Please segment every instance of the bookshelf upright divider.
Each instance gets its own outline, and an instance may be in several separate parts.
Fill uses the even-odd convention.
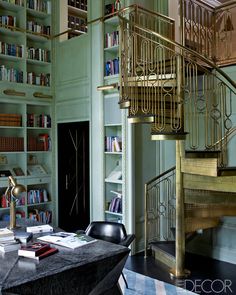
[[[125,223],[125,194],[124,190],[125,184],[124,174],[125,166],[125,132],[123,116],[124,116],[123,112],[119,107],[119,94],[118,89],[103,91],[104,107],[104,132],[105,136],[104,143],[104,172],[105,177],[104,182],[104,219],[108,221],[112,221]],[[104,20],[104,85],[118,84],[119,80],[119,21],[117,16],[113,16]],[[104,3],[104,15],[109,14],[114,10],[115,1],[105,0]]]
[[[27,217],[48,223],[53,223],[54,199],[52,185],[53,146],[52,119],[53,115],[51,85],[51,39],[52,29],[51,8],[52,2],[48,0],[39,0],[35,1],[25,0],[0,1],[0,16],[1,20],[0,33],[0,139],[0,219],[9,220],[9,205],[5,193],[8,183],[8,176],[12,175],[19,183],[26,186],[27,192],[23,198],[16,205],[16,218]]]

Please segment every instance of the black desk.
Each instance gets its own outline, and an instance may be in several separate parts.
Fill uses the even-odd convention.
[[[59,252],[38,262],[33,260],[22,257],[18,257],[17,251],[10,252],[0,256],[0,287],[3,294],[35,294],[40,295],[51,294],[55,295],[66,294],[71,295],[75,294],[79,295],[88,294],[93,295],[106,294],[119,294],[117,283],[127,258],[130,250],[128,248],[99,240],[97,242],[72,250],[62,247],[58,247]],[[27,221],[27,225],[36,225],[37,223],[31,221]],[[4,222],[0,222],[0,227],[4,227],[8,224]]]

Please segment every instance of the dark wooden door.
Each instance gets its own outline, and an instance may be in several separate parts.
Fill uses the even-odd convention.
[[[62,123],[58,124],[58,184],[59,210],[58,214],[59,220],[59,227],[67,231],[71,231],[79,229],[85,229],[89,223],[89,214],[90,210],[89,205],[89,133],[89,122],[75,122],[71,123]]]

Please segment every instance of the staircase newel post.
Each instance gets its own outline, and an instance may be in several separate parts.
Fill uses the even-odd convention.
[[[178,140],[176,142],[176,242],[175,246],[176,258],[176,262],[175,269],[172,269],[170,272],[171,277],[176,278],[183,278],[189,276],[189,271],[185,270],[185,228],[184,207],[184,203],[183,180],[183,175],[181,171],[181,158],[184,153],[184,141]]]

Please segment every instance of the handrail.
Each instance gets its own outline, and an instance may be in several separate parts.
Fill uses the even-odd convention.
[[[173,167],[169,169],[164,172],[153,178],[149,181],[146,183],[145,184],[146,186],[151,184],[153,182],[160,178],[161,178],[172,171],[174,171],[176,167],[177,166],[173,166]]]
[[[234,94],[236,94],[236,83],[222,70],[214,63],[210,61],[202,55],[189,48],[186,47],[175,41],[168,39],[170,38],[165,37],[158,33],[149,29],[143,27],[134,23],[132,23],[132,26],[147,33],[151,34],[155,36],[172,45],[176,46],[181,50],[189,53],[194,56],[195,56],[200,59],[205,63],[209,65],[209,67],[213,68],[231,84],[235,90],[234,92],[232,89],[231,89]],[[131,22],[122,16],[120,14],[119,17],[122,21],[129,23]],[[218,78],[224,83],[225,83],[221,78],[217,77]],[[165,45],[162,46],[166,47]],[[191,61],[195,62],[194,60]]]
[[[83,26],[83,27],[100,21],[104,21],[109,18],[117,15],[117,16],[121,13],[123,13],[127,11],[132,8],[136,9],[140,9],[153,15],[158,16],[162,18],[171,22],[171,23],[175,23],[175,20],[167,16],[157,12],[152,11],[141,6],[137,4],[133,4],[114,12],[97,18],[86,22]],[[59,33],[52,36],[53,39],[68,33],[68,32],[72,32],[75,30],[73,29],[68,29],[64,31]]]
[[[223,3],[217,6],[214,6],[208,3],[207,3],[203,0],[198,0],[196,1],[192,0],[197,3],[202,4],[216,11],[219,10],[221,10],[223,8],[227,8],[235,4],[236,4],[236,1],[234,0],[229,1],[225,3]]]
[[[226,135],[219,140],[213,144],[212,148],[216,147],[218,145],[223,142],[224,147],[228,142],[229,142],[232,137],[236,135],[236,127],[234,127],[230,129],[226,134]],[[227,141],[224,140],[227,139]],[[229,137],[230,135],[230,139]]]
[[[148,200],[150,196],[149,193],[155,186],[150,186],[150,183],[151,184],[157,180],[160,179],[159,183],[156,185],[160,185],[165,181],[168,176],[167,176],[169,173],[169,177],[173,177],[175,174],[174,172],[176,168],[175,166],[171,168],[155,177],[146,183],[145,182],[144,191],[145,189],[144,198],[145,198],[144,203],[145,209],[144,207],[145,220],[144,218],[145,228],[145,258],[147,257],[148,247],[150,235],[151,232],[149,232],[148,228],[150,225],[148,219],[148,210],[149,212]],[[169,215],[169,211],[167,208],[169,207],[170,201],[170,194],[167,193],[164,198],[159,205],[165,207],[168,216],[166,216],[168,220],[171,219],[175,223],[175,219],[174,215]],[[155,211],[157,215],[155,220],[159,220],[156,225],[159,229],[161,224],[160,220],[163,216],[163,214],[157,212],[159,212],[156,207],[154,209],[152,205],[150,209]],[[169,235],[167,233],[166,237],[162,231],[162,237],[166,240],[168,240]],[[165,222],[165,224],[169,232],[170,226],[169,222]],[[168,184],[175,187],[175,183],[171,181],[168,181]],[[154,194],[156,198],[160,200],[157,196],[158,195]],[[171,196],[175,198],[175,194]],[[173,190],[167,190],[170,192]],[[160,194],[160,189],[158,191]],[[163,204],[166,203],[166,206]],[[160,234],[160,229],[159,232]],[[156,231],[155,234],[156,236]]]

